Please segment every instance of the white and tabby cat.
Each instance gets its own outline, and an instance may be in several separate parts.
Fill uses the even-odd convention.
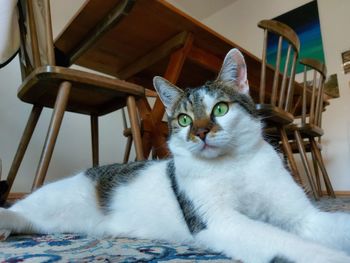
[[[154,77],[154,86],[165,106],[169,121],[170,135],[168,142],[172,157],[166,160],[138,162],[125,165],[109,165],[89,169],[70,178],[48,184],[9,208],[0,210],[0,229],[20,233],[78,232],[93,235],[106,235],[158,239],[183,242],[193,242],[248,263],[269,262],[277,258],[300,263],[350,263],[350,258],[345,254],[350,252],[350,216],[346,214],[321,212],[312,205],[301,188],[296,185],[277,153],[263,138],[261,122],[255,113],[255,107],[250,97],[244,58],[237,49],[233,49],[227,55],[217,80],[196,88],[183,91],[160,77]]]

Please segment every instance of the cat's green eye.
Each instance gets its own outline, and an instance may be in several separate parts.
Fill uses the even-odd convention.
[[[216,104],[213,109],[212,114],[217,117],[223,116],[228,112],[229,108],[228,104],[225,102],[220,102]]]
[[[192,122],[192,118],[186,114],[180,114],[178,117],[178,123],[183,127],[185,127],[191,124]]]

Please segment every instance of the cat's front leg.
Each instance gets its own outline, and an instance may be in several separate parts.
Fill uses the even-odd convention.
[[[31,233],[34,229],[32,223],[27,219],[20,214],[16,212],[9,210],[11,209],[0,208],[0,240],[4,240],[12,233]]]
[[[19,229],[23,229],[26,225],[24,220],[20,216],[9,210],[4,208],[0,208],[0,241],[2,241],[6,240],[9,235],[13,232],[15,232]]]
[[[301,238],[295,235],[259,221],[252,220],[238,213],[232,213],[232,214],[208,220],[207,228],[195,235],[196,241],[207,247],[216,251],[220,251],[229,256],[247,263],[267,263],[277,258],[283,259],[287,262],[306,263],[350,263],[350,258],[345,253],[331,249]]]
[[[336,249],[342,250],[350,255],[350,214],[345,213],[341,212],[326,212],[316,211],[318,212],[311,213],[305,218],[304,223],[300,231],[300,235],[306,238]]]

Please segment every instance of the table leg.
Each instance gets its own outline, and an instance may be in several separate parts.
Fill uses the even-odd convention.
[[[151,115],[152,110],[146,98],[143,98],[139,100],[138,99],[137,104],[138,109],[142,122],[141,120],[142,140],[143,154],[145,158],[146,159],[147,159],[151,151],[152,147],[152,137],[153,125]]]

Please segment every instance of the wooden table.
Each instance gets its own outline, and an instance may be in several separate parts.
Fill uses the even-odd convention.
[[[90,0],[85,3],[58,37],[55,42],[57,60],[59,64],[66,65],[76,64],[123,79],[135,82],[149,89],[153,89],[152,80],[155,75],[160,75],[181,87],[191,87],[201,85],[206,81],[215,79],[224,57],[231,48],[239,48],[245,57],[252,97],[257,98],[259,89],[261,60],[247,51],[243,48],[212,30],[163,0]],[[149,106],[146,100],[141,101],[139,105],[144,132],[143,137],[143,145],[145,156],[148,156],[152,147],[156,150],[157,156],[162,157],[167,155],[165,139],[159,127],[164,113],[164,107],[158,98],[153,108]],[[273,70],[267,69],[267,87],[272,86]],[[301,86],[297,84],[295,94],[299,94]]]

